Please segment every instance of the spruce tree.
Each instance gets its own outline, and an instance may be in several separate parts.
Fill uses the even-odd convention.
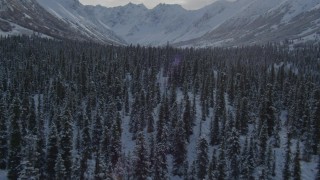
[[[39,179],[39,173],[33,166],[31,162],[25,159],[26,160],[22,160],[21,165],[20,163],[21,169],[19,173],[19,179]]]
[[[88,160],[90,159],[91,155],[91,141],[89,129],[89,121],[88,117],[84,114],[83,113],[84,126],[81,133],[82,137],[82,141],[81,142],[82,148],[80,154],[81,154],[80,165],[80,180],[86,179],[86,174],[88,167]]]
[[[58,154],[55,165],[54,169],[55,173],[55,177],[61,179],[59,178],[63,179],[67,179],[67,175],[66,174],[67,172],[65,167],[63,158],[62,157],[61,153],[58,153]]]
[[[193,124],[191,109],[190,101],[188,96],[185,97],[186,101],[185,110],[184,109],[183,118],[184,126],[186,134],[186,138],[189,143],[189,137],[192,133],[192,129],[193,127],[192,122]]]
[[[317,172],[315,180],[320,180],[320,156],[319,154],[318,163],[318,167],[317,165],[318,172]]]
[[[165,106],[164,102],[163,102],[160,107],[159,118],[157,122],[156,131],[157,129],[156,135],[156,139],[157,143],[164,143],[165,140],[163,139],[164,131],[163,133],[165,126],[164,128],[166,121],[165,116],[166,118],[165,112],[166,114],[165,110]]]
[[[241,110],[240,121],[240,131],[242,135],[246,134],[248,131],[248,124],[250,121],[249,111],[248,102],[248,98],[244,97],[243,99],[242,97],[241,103],[241,107],[240,105]]]
[[[148,152],[146,144],[143,133],[141,132],[140,132],[137,137],[135,149],[134,159],[133,174],[133,179],[142,180],[144,180],[148,178],[149,170],[149,163],[148,158],[147,156]]]
[[[208,153],[208,144],[205,138],[206,137],[200,137],[199,141],[198,139],[197,152],[197,177],[200,179],[204,179],[207,173],[207,169],[209,164]]]
[[[312,122],[311,120],[312,126],[312,146],[313,154],[319,154],[320,148],[320,89],[316,89],[314,93],[314,110],[312,114]]]
[[[7,164],[8,150],[8,143],[7,124],[7,118],[5,106],[5,102],[4,98],[0,98],[0,169],[6,169]]]
[[[154,170],[153,168],[154,175],[153,179],[156,180],[164,180],[169,179],[168,176],[168,170],[166,156],[166,147],[162,144],[161,143],[156,145],[155,153],[154,168],[153,166]]]
[[[133,133],[133,134],[137,133],[139,127],[137,126],[139,126],[138,122],[139,124],[139,117],[140,119],[139,115],[140,105],[140,100],[137,94],[134,95],[135,99],[134,99],[131,111],[129,126],[129,132]],[[134,139],[137,137],[133,136],[133,140]]]
[[[293,163],[293,180],[300,180],[301,178],[301,174],[300,159],[300,149],[299,142],[298,140],[296,147],[296,152],[294,156]]]
[[[283,179],[285,180],[289,180],[291,177],[291,173],[290,169],[291,165],[291,150],[290,146],[291,144],[290,140],[291,141],[289,133],[288,132],[287,138],[287,142],[285,156],[285,160],[283,169],[282,174]]]
[[[121,123],[118,122],[121,121],[121,118],[119,113],[117,113],[117,118],[114,123],[111,130],[112,135],[111,133],[110,150],[110,155],[111,161],[113,166],[115,166],[121,154]]]
[[[45,170],[46,160],[45,143],[45,139],[43,125],[44,121],[42,112],[39,112],[38,118],[37,131],[36,143],[35,152],[35,160],[34,167],[39,170],[39,179],[45,179]]]
[[[181,177],[183,174],[183,166],[186,160],[187,150],[187,145],[186,138],[185,140],[186,135],[184,127],[184,124],[182,120],[179,120],[176,127],[174,135],[173,148],[173,171],[172,173]]]
[[[267,89],[263,97],[263,99],[262,106],[260,112],[260,122],[262,126],[265,122],[266,123],[268,136],[269,138],[273,133],[275,122],[275,110],[273,102],[273,85],[271,84],[267,84]]]
[[[213,122],[211,119],[210,130],[210,145],[218,145],[219,143],[219,118],[217,113],[216,112],[213,120]]]
[[[67,110],[66,110],[64,115],[62,118],[64,124],[63,126],[63,130],[61,136],[60,144],[61,150],[61,157],[63,161],[63,168],[65,170],[65,176],[66,178],[70,178],[71,176],[70,171],[71,173],[72,161],[72,130],[71,117],[72,119],[71,113]],[[61,169],[62,169],[62,168],[58,168]]]
[[[51,124],[48,142],[47,152],[46,169],[47,178],[49,179],[53,179],[56,177],[55,166],[58,155],[58,142],[56,125],[53,123]]]
[[[188,178],[186,179],[191,180],[197,180],[198,179],[197,176],[196,167],[196,163],[197,162],[193,161],[190,167],[188,174]]]
[[[255,167],[254,161],[254,146],[252,137],[250,140],[249,146],[248,144],[247,152],[243,152],[242,155],[243,156],[242,159],[243,159],[242,164],[241,178],[244,179],[254,179],[253,175],[253,171]]]
[[[21,115],[19,99],[15,97],[14,100],[10,113],[11,119],[10,117],[11,123],[11,127],[9,143],[9,147],[8,166],[8,178],[11,179],[17,179],[19,175],[19,170],[20,172],[19,166],[21,162],[21,151],[22,139],[20,129],[20,115]]]
[[[102,139],[103,130],[102,121],[103,119],[100,113],[102,112],[98,112],[97,117],[96,115],[96,120],[94,124],[94,127],[92,133],[92,137],[93,149],[96,153],[97,152],[100,150],[100,143]]]
[[[226,179],[226,162],[224,149],[223,147],[224,145],[222,144],[219,150],[220,151],[219,154],[217,166],[217,176],[216,174],[217,179],[222,180]]]
[[[96,158],[95,165],[94,178],[97,180],[102,180],[106,179],[106,165],[104,163],[103,159],[99,153],[98,153]]]
[[[80,157],[78,153],[74,155],[72,164],[71,173],[71,179],[76,179],[80,178]]]
[[[239,134],[236,128],[232,128],[232,130],[227,141],[227,150],[228,158],[230,162],[230,170],[231,172],[229,178],[232,179],[238,179],[239,177],[240,172],[239,167],[239,162],[238,158],[240,153],[240,149]]]
[[[265,153],[267,149],[268,132],[267,124],[265,121],[264,124],[262,126],[259,136],[259,164],[262,164],[264,160],[265,156]]]
[[[266,151],[265,161],[264,159],[263,167],[265,171],[265,175],[267,179],[271,179],[273,174],[273,167],[272,167],[275,160],[273,157],[272,148],[272,146],[270,142]]]
[[[216,179],[215,175],[217,163],[216,156],[215,158],[216,151],[214,150],[212,155],[210,163],[208,169],[208,178],[209,180],[213,180]]]

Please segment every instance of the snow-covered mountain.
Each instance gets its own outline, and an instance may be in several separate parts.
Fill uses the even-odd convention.
[[[73,39],[89,39],[100,42],[117,43],[123,44],[162,45],[169,43],[179,47],[190,46],[230,46],[291,40],[297,43],[316,39],[320,37],[320,14],[319,12],[320,4],[319,0],[239,0],[235,1],[223,0],[218,0],[211,4],[203,8],[196,10],[187,10],[179,5],[174,5],[160,4],[152,9],[148,9],[142,4],[134,4],[130,3],[124,6],[109,8],[101,6],[93,6],[83,5],[77,0],[28,0],[24,1],[12,0],[0,0],[0,28],[3,34],[13,34],[18,33],[29,34],[35,31],[53,37],[65,37]]]
[[[83,6],[78,1],[74,0],[46,1],[47,4],[53,7],[59,7],[60,11],[58,13],[54,13],[54,11],[49,11],[44,5],[40,3],[45,1],[27,0],[22,1],[20,0],[0,0],[0,35],[9,35],[24,34],[31,35],[35,33],[49,37],[60,39],[65,39],[92,41],[110,44],[122,44],[126,42],[116,36],[112,31],[107,29],[97,28],[91,24],[82,23],[81,21],[77,21],[77,18],[81,19],[82,17],[76,15],[68,12],[66,8],[71,9]],[[70,15],[70,17],[63,19],[61,15]],[[71,19],[71,17],[75,17],[75,19]]]
[[[125,44],[126,42],[118,36],[107,26],[101,22],[94,16],[90,12],[86,11],[86,7],[77,0],[35,0],[50,13],[54,16],[68,24],[75,29],[83,34],[88,37],[102,42],[106,41],[110,41],[114,43],[118,43]]]
[[[222,24],[203,36],[198,38],[176,44],[178,46],[189,45],[198,46],[215,46],[224,45],[228,46],[241,45],[247,45],[259,43],[275,42],[291,40],[295,43],[303,42],[320,39],[320,2],[317,0],[307,0],[303,1],[299,0],[271,0],[267,1],[261,0],[253,0],[247,7],[224,22]]]
[[[138,44],[136,43],[147,45],[163,45],[168,42],[173,43],[188,40],[199,37],[210,31],[225,21],[241,11],[246,7],[250,0],[241,0],[234,2],[230,2],[225,0],[221,0],[201,9],[191,11],[185,9],[179,5],[160,4],[152,9],[148,9],[142,4],[137,5],[130,3],[124,6],[111,8],[107,8],[100,6],[87,6],[87,12],[91,12],[96,17],[129,43]]]
[[[124,6],[112,8],[107,8],[100,6],[86,6],[86,12],[97,18],[101,22],[106,25],[129,43],[135,44],[152,45],[164,45],[168,42],[177,46],[215,46],[219,45],[230,46],[246,44],[274,42],[288,40],[292,40],[304,42],[308,40],[319,38],[320,16],[318,11],[320,2],[317,0],[256,0],[239,0],[235,1],[219,0],[199,10],[186,10],[178,5],[174,5],[160,4],[152,9],[148,9],[142,4],[137,5],[130,3]]]

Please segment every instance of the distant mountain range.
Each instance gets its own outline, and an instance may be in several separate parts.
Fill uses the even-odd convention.
[[[239,0],[232,2],[225,0],[219,0],[199,10],[187,10],[179,5],[160,4],[151,10],[142,5],[130,3],[124,6],[109,8],[101,6],[93,6],[83,5],[77,0],[0,0],[0,35],[27,34],[35,34],[58,39],[72,39],[111,44],[137,44],[158,46],[169,43],[175,46],[184,47],[194,46],[198,47],[215,46],[235,46],[284,41],[289,40],[295,43],[310,41],[320,39],[320,0]]]

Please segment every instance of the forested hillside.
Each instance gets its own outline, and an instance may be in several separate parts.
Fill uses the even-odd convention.
[[[291,48],[276,45],[272,45],[232,48],[194,49],[176,49],[169,46],[156,48],[136,46],[118,47],[68,41],[58,41],[29,37],[0,38],[0,174],[7,174],[8,179],[135,179],[139,180],[148,179],[211,179],[320,179],[319,167],[320,147],[320,47],[316,45]]]

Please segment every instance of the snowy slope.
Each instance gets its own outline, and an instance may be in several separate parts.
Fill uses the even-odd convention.
[[[319,34],[320,20],[320,15],[317,7],[319,6],[320,2],[316,0],[308,0],[304,1],[298,0],[272,0],[268,1],[260,0],[254,0],[242,11],[202,37],[176,44],[179,46],[211,46],[224,45],[229,46],[260,43],[277,42],[287,40],[307,39],[316,40]]]
[[[85,35],[94,39],[96,39],[102,42],[107,39],[115,43],[119,43],[125,44],[125,41],[120,38],[114,33],[109,29],[102,24],[84,10],[84,6],[77,0],[58,0],[54,1],[50,0],[37,0],[38,3],[43,7],[50,13],[65,22],[69,24],[74,28],[78,30]]]
[[[319,15],[320,4],[319,0],[239,0],[235,1],[219,0],[203,8],[196,10],[187,10],[179,5],[160,4],[152,9],[148,9],[142,4],[136,4],[130,3],[124,6],[109,8],[101,6],[93,6],[83,5],[77,0],[30,0],[26,1],[12,0],[0,0],[0,18],[14,24],[17,24],[26,29],[44,34],[56,38],[63,38],[83,40],[92,40],[101,43],[154,45],[152,46],[165,45],[168,43],[181,47],[192,46],[200,47],[211,46],[232,46],[247,45],[259,43],[276,42],[288,40],[297,43],[316,40],[320,38],[320,13]],[[0,29],[3,34],[17,34],[18,31],[10,33],[6,32],[9,28],[7,23],[0,22]]]
[[[0,170],[0,180],[7,180],[7,171]]]
[[[151,45],[163,45],[168,42],[173,43],[198,37],[203,35],[239,12],[247,5],[250,0],[241,0],[234,2],[223,0],[219,0],[208,6],[198,10],[189,11],[184,9],[179,5],[160,4],[152,9],[147,9],[144,5],[140,4],[137,5],[130,3],[124,6],[109,8],[98,6],[95,7],[91,6],[87,6],[87,11],[91,11],[97,18],[129,43]]]
[[[135,44],[152,45],[164,45],[168,42],[177,46],[206,46],[229,45],[235,45],[259,43],[289,39],[295,40],[307,37],[306,39],[315,39],[319,21],[314,21],[320,18],[316,11],[319,7],[319,1],[315,0],[308,0],[304,1],[298,0],[239,0],[235,1],[219,0],[203,8],[196,10],[186,10],[178,5],[172,5],[160,4],[152,9],[148,9],[142,4],[137,5],[130,3],[128,5],[111,8],[107,8],[100,6],[87,6],[85,10],[96,17],[101,22],[115,32],[129,43]],[[301,21],[302,17],[309,19],[306,21]],[[280,34],[275,36],[273,34]]]
[[[0,0],[1,7],[0,14],[0,32],[4,35],[13,35],[24,34],[28,35],[33,34],[43,34],[58,39],[66,39],[86,41],[92,41],[109,44],[122,44],[125,42],[108,30],[103,31],[88,23],[77,23],[83,18],[78,14],[72,14],[68,9],[82,5],[77,1],[47,1],[47,3],[53,7],[58,7],[59,10],[65,13],[61,15],[70,15],[66,16],[72,20],[63,19],[56,13],[49,12],[35,0],[27,0],[23,1],[17,0]],[[54,6],[54,4],[59,4],[59,2],[63,2],[61,6]],[[86,22],[91,21],[86,19],[84,21]],[[15,24],[14,26],[10,27],[10,25]]]
[[[0,27],[1,31],[0,32],[0,36],[14,36],[23,34],[26,35],[30,36],[35,35],[45,38],[53,38],[49,36],[41,33],[37,33],[31,30],[20,26],[16,24],[5,21],[0,18],[0,24],[4,23],[2,22],[9,23],[7,24],[10,28],[10,30],[9,31],[1,29],[1,24]]]

